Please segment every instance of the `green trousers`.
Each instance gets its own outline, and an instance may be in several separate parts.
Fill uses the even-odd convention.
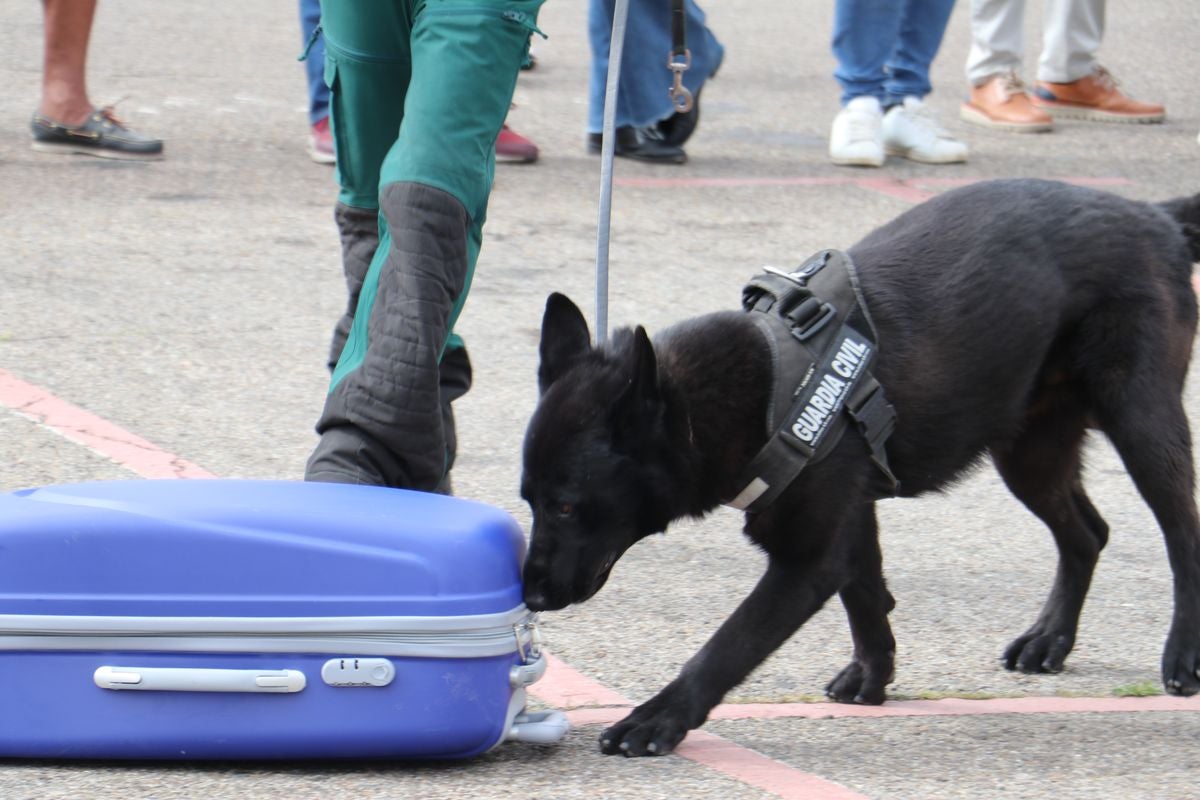
[[[506,116],[542,0],[322,0],[322,24],[340,190],[338,220],[352,310],[335,331],[334,350],[340,349],[324,410],[316,428],[322,439],[309,461],[305,478],[444,491],[455,439],[448,404],[470,386],[470,363],[453,329],[468,291],[479,251],[494,170],[494,144]],[[362,224],[364,213],[377,212],[377,225]]]

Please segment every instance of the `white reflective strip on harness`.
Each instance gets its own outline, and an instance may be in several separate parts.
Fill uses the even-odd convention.
[[[733,499],[724,505],[743,511],[766,492],[771,487],[760,477],[756,477]]]

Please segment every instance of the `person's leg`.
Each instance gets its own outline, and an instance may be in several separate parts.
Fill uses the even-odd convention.
[[[960,117],[965,121],[987,127],[1014,132],[1048,132],[1053,128],[1051,117],[1034,107],[1019,75],[1024,55],[1024,18],[1025,0],[971,0],[971,19],[972,43],[966,65],[969,93],[968,100],[960,107]]]
[[[454,459],[449,402],[466,391],[470,381],[469,361],[452,329],[468,290],[479,247],[494,167],[494,143],[504,121],[541,0],[505,0],[469,4],[428,0],[413,20],[411,35],[411,72],[415,76],[403,100],[402,119],[377,176],[381,229],[380,242],[364,279],[349,335],[336,367],[318,430],[322,438],[309,460],[306,479],[380,484],[426,490],[447,490],[447,469]],[[342,170],[344,130],[337,118],[346,100],[337,96],[349,77],[371,73],[345,63],[334,6],[351,0],[326,0],[325,20],[327,52],[334,65],[334,121]],[[357,41],[344,43],[360,54],[372,54],[372,31],[361,31]],[[369,91],[354,108],[372,108]],[[343,202],[355,199],[343,180]],[[366,81],[381,91],[388,81]]]
[[[1036,76],[1039,81],[1054,83],[1068,83],[1090,75],[1097,65],[1096,56],[1102,42],[1105,24],[1105,0],[1046,0],[1043,24],[1043,45]]]
[[[1033,103],[1051,116],[1109,122],[1154,123],[1165,120],[1165,110],[1161,104],[1141,102],[1125,95],[1118,87],[1116,81],[1097,61],[1096,55],[1102,41],[1105,24],[1105,0],[1047,0],[1045,16],[1044,43],[1038,67],[1038,80],[1033,97]]]
[[[381,245],[381,230],[387,237],[379,210],[379,172],[388,151],[393,144],[402,119],[404,100],[411,72],[408,50],[411,9],[399,3],[372,3],[367,14],[354,0],[323,0],[322,35],[326,43],[323,80],[330,88],[330,122],[341,158],[334,168],[340,189],[335,214],[341,245],[348,300],[347,310],[334,328],[329,367],[335,369],[356,318],[361,290],[373,263],[387,252]],[[386,452],[356,429],[357,417],[353,412],[330,415],[332,388],[316,430],[322,437],[308,463],[305,479],[368,483],[396,482],[398,478],[374,452]],[[364,54],[369,58],[356,58],[351,54]]]
[[[673,105],[670,115],[660,120],[654,127],[657,136],[670,145],[683,145],[694,132],[699,123],[701,90],[705,81],[715,75],[723,60],[724,48],[706,23],[706,15],[693,0],[685,0],[686,32],[686,41],[692,56],[692,66],[683,73],[682,83],[692,96],[692,108],[684,113]]]
[[[88,46],[96,8],[96,0],[43,0],[44,20],[44,42],[42,92],[38,114],[67,126],[81,125],[93,111],[86,88],[86,67]]]
[[[107,158],[153,160],[160,158],[163,152],[163,141],[130,131],[115,115],[111,107],[94,108],[89,98],[86,83],[86,69],[88,48],[96,7],[96,0],[43,0],[44,32],[43,75],[41,99],[31,122],[34,150],[51,153],[84,154]]]
[[[321,0],[299,0],[299,10],[302,44],[306,49],[305,65],[309,99],[308,118],[310,126],[329,116],[329,90],[324,79],[324,41],[317,31],[321,15]]]
[[[883,103],[885,96],[885,65],[895,49],[899,38],[903,5],[899,0],[836,0],[832,41],[832,51],[837,63],[834,75],[842,90],[841,104],[846,105],[857,97],[871,96]]]
[[[967,145],[951,136],[938,122],[922,99],[932,90],[929,76],[931,64],[939,49],[955,0],[903,0],[904,8],[896,47],[887,64],[885,112],[882,128],[886,155],[896,155],[924,163],[944,164],[965,162],[969,153]]]
[[[662,0],[630,0],[618,92],[616,125],[645,128],[671,116],[675,110],[668,92],[673,82],[673,73],[667,66],[672,44],[670,5]],[[588,26],[592,60],[589,80],[588,133],[600,133],[602,125],[609,52],[615,0],[590,0],[588,14]],[[707,25],[704,12],[691,0],[685,0],[687,46],[691,53],[691,67],[682,74],[683,85],[695,96],[705,82],[719,68],[725,50]]]
[[[884,102],[885,107],[903,102],[905,97],[923,98],[932,91],[929,75],[932,62],[939,50],[954,4],[955,0],[905,0],[896,44],[886,63],[885,97]]]
[[[309,154],[313,161],[323,164],[333,164],[337,160],[329,120],[329,89],[324,80],[324,43],[319,27],[321,13],[320,0],[299,0],[299,10],[302,40],[304,49],[301,58],[305,63],[308,91]]]
[[[836,0],[832,41],[832,50],[837,62],[834,75],[842,91],[840,100],[843,107],[834,119],[830,135],[829,152],[832,162],[839,165],[880,167],[885,160],[882,124],[886,77],[885,64],[896,47],[899,35],[902,9],[901,0]]]
[[[972,42],[966,65],[967,80],[970,86],[980,86],[995,76],[1010,73],[1020,74],[1024,54],[1024,22],[1025,0],[971,0],[970,15]]]
[[[670,82],[654,87],[660,66],[665,65],[669,49],[669,32],[664,36],[650,3],[645,0],[631,0],[628,11],[615,113],[616,142],[614,149],[616,155],[653,163],[680,164],[686,162],[686,153],[678,145],[667,145],[655,139],[645,137],[639,129],[672,114],[666,90]],[[598,155],[602,149],[602,135],[614,9],[614,0],[589,0],[588,25],[590,60],[586,145],[589,153]],[[652,65],[649,60],[657,52],[663,65]],[[656,89],[663,93],[657,102],[649,97]],[[670,13],[665,3],[661,10]]]

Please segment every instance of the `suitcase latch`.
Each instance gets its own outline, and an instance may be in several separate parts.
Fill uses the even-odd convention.
[[[513,626],[517,647],[517,652],[523,663],[528,664],[539,659],[542,653],[542,639],[538,625],[537,614],[532,614]]]
[[[348,657],[332,659],[326,662],[321,669],[321,676],[325,684],[336,687],[383,687],[391,684],[395,677],[396,671],[392,662],[385,658],[358,658]]]

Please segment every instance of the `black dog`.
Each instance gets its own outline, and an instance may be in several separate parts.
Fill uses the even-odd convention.
[[[1073,646],[1081,608],[1108,529],[1081,486],[1081,445],[1089,427],[1108,435],[1163,531],[1174,576],[1174,612],[1161,667],[1167,692],[1188,696],[1200,690],[1200,544],[1190,433],[1181,397],[1197,325],[1197,299],[1191,283],[1193,260],[1200,259],[1200,196],[1154,205],[1051,181],[1017,180],[982,183],[946,193],[898,217],[848,250],[878,334],[877,378],[895,410],[897,425],[885,448],[903,497],[938,490],[989,454],[1011,491],[1052,530],[1059,550],[1057,575],[1040,617],[1004,651],[1006,666],[1026,672],[1058,672]],[[739,492],[738,475],[764,444],[772,367],[764,338],[745,312],[716,313],[678,323],[650,342],[643,328],[619,330],[605,349],[593,349],[581,311],[556,293],[547,301],[540,347],[540,402],[526,434],[522,494],[533,511],[533,531],[525,572],[525,603],[534,610],[558,609],[594,596],[625,549],[678,518],[703,515]],[[874,504],[882,496],[865,440],[851,428],[827,457],[808,467],[765,511],[746,515],[744,533],[770,556],[761,582],[671,684],[601,736],[602,752],[638,755],[669,753],[743,679],[837,592],[849,616],[854,658],[827,686],[826,694],[841,702],[880,704],[893,675],[894,641],[887,616],[894,604],[883,577]]]

